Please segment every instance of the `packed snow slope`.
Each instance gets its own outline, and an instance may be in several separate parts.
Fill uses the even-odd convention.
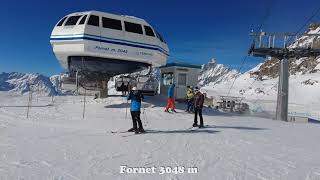
[[[208,128],[202,129],[189,129],[193,122],[193,115],[182,112],[184,105],[178,104],[178,114],[172,114],[163,112],[165,101],[162,97],[149,97],[143,105],[146,109],[141,115],[147,134],[135,135],[131,133],[111,133],[111,131],[124,131],[131,127],[130,115],[126,116],[126,100],[122,97],[116,96],[101,100],[95,100],[91,97],[86,97],[85,118],[82,120],[83,110],[83,96],[56,96],[53,103],[51,97],[40,97],[33,100],[29,118],[26,118],[28,96],[15,95],[5,92],[0,92],[0,155],[0,179],[65,180],[77,180],[82,179],[103,180],[108,179],[117,180],[130,179],[141,180],[145,179],[164,180],[203,180],[210,179],[283,180],[287,179],[296,180],[320,180],[320,132],[320,124],[309,124],[289,123],[268,119],[224,114],[208,109],[204,109],[204,121]],[[132,167],[156,167],[156,174],[120,174],[120,165],[126,165]],[[180,174],[168,173],[159,175],[161,166],[168,167],[198,167],[198,173],[191,174],[186,171]]]

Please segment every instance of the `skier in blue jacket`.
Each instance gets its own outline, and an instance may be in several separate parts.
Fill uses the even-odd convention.
[[[137,87],[133,87],[129,94],[127,98],[127,100],[131,100],[131,107],[130,109],[132,118],[133,126],[132,128],[127,131],[131,132],[140,133],[146,132],[145,131],[142,124],[140,117],[141,111],[141,103],[144,98],[144,96],[135,88]],[[137,125],[138,123],[138,127]]]

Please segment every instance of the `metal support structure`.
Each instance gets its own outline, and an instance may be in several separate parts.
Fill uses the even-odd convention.
[[[281,60],[280,59],[279,74],[279,80],[278,89],[277,102],[276,115],[276,119],[279,120],[288,121],[288,107],[289,87],[289,65],[288,60],[289,59],[285,58]]]
[[[275,35],[273,35],[272,38],[273,39],[272,42],[272,48],[275,47]]]
[[[313,49],[313,41],[311,44],[311,48],[299,47],[290,47],[290,43],[291,37],[295,37],[297,40],[297,34],[288,33],[280,34],[260,32],[261,33],[250,33],[254,38],[253,43],[249,51],[249,54],[256,57],[261,57],[265,58],[268,57],[272,57],[276,58],[280,60],[279,75],[278,93],[277,98],[276,119],[279,120],[288,121],[288,108],[289,86],[289,58],[314,57],[320,56],[320,49]],[[283,41],[282,44],[276,44],[275,41],[276,37],[283,37]],[[319,34],[304,34],[301,36],[320,36]],[[262,43],[266,37],[269,43],[266,46]]]

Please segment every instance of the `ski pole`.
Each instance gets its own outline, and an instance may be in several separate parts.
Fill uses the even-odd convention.
[[[143,109],[144,113],[143,111],[145,117],[145,121],[147,121],[147,115],[145,109],[145,105]]]
[[[126,110],[125,119],[127,119],[127,115],[128,103],[128,97],[127,97]],[[128,84],[128,95],[130,98],[129,89],[130,91],[129,82]]]
[[[145,108],[146,104],[144,104],[143,107],[143,112],[145,120],[146,122],[147,120],[146,107]]]
[[[145,114],[145,105],[144,107],[143,102],[141,102],[143,109],[143,114]]]
[[[126,108],[125,119],[127,119],[127,113],[128,105],[128,101],[127,99]]]
[[[145,109],[145,105],[142,104],[142,101],[141,103],[143,111],[144,112],[142,112],[144,116],[142,117],[144,117],[144,121],[142,121],[143,126],[145,127],[148,125],[146,123],[147,119]]]

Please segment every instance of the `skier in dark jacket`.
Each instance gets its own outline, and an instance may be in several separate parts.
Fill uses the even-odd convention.
[[[197,127],[202,128],[204,127],[202,114],[202,110],[204,102],[204,95],[198,90],[200,89],[196,87],[195,89],[194,104],[194,112],[195,110],[194,122],[193,127]],[[198,124],[197,117],[199,113],[200,121],[200,125],[198,126]]]
[[[133,125],[133,127],[127,131],[131,132],[140,133],[146,132],[145,131],[142,124],[140,117],[141,111],[140,112],[141,107],[141,103],[144,98],[144,96],[135,88],[137,87],[133,87],[129,94],[127,98],[129,100],[131,100],[131,113]],[[138,123],[138,127],[137,125]]]

